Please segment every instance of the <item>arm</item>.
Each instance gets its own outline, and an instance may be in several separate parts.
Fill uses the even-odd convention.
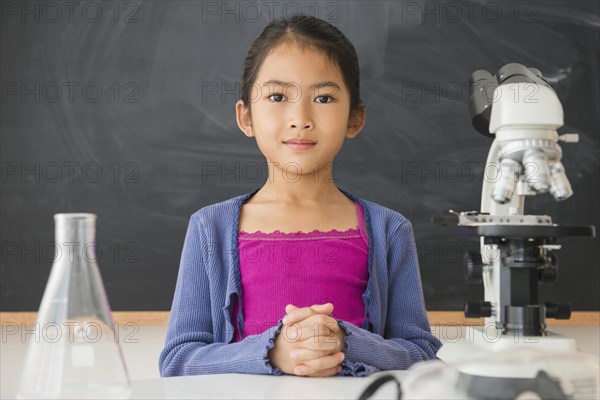
[[[346,357],[342,364],[341,375],[364,376],[379,370],[406,369],[416,362],[434,359],[442,343],[431,334],[426,312],[419,271],[417,254],[412,227],[409,221],[404,221],[389,239],[388,268],[389,272],[388,293],[388,306],[387,315],[382,316],[386,321],[384,337],[341,320],[337,320],[339,325],[346,333],[345,339],[346,347],[343,351]]]
[[[231,344],[213,341],[213,322],[211,314],[210,282],[206,267],[207,242],[197,216],[193,214],[186,234],[166,338],[165,346],[160,355],[159,362],[160,373],[163,378],[167,376],[232,373],[271,374],[280,375],[282,371],[269,365],[268,352],[274,345],[274,338],[281,329],[282,322],[260,334],[248,336],[239,342]]]

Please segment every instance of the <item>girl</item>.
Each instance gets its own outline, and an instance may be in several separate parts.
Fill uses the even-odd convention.
[[[165,345],[159,360],[161,376],[226,373],[365,376],[378,370],[405,369],[416,362],[435,358],[440,342],[431,334],[424,303],[411,223],[399,213],[338,188],[331,179],[333,160],[346,138],[354,138],[365,126],[365,107],[359,95],[359,67],[354,47],[340,31],[325,21],[304,14],[272,21],[251,46],[245,62],[241,98],[236,105],[237,124],[247,137],[253,137],[267,161],[270,178],[262,187],[251,192],[201,209],[191,216],[184,244]]]

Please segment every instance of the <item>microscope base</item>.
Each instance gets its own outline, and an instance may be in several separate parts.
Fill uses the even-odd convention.
[[[437,357],[455,368],[457,373],[457,386],[467,394],[469,398],[490,400],[501,399],[530,398],[541,399],[545,398],[560,399],[580,398],[585,399],[597,399],[599,383],[597,358],[577,350],[575,339],[552,333],[542,337],[526,337],[515,335],[500,335],[495,328],[475,327],[469,326],[459,340],[449,339],[438,352]],[[533,397],[518,397],[525,394]]]
[[[501,331],[493,327],[467,326],[465,334],[458,339],[448,340],[438,352],[436,356],[446,362],[458,362],[468,358],[483,356],[493,353],[515,350],[527,349],[550,352],[577,352],[577,348],[575,339],[567,337],[550,332],[545,336],[525,336],[517,334],[501,334]]]

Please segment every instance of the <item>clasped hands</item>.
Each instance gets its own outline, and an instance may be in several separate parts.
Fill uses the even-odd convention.
[[[291,304],[286,305],[286,315],[283,319],[283,327],[276,337],[274,347],[269,350],[268,358],[272,366],[281,369],[283,373],[315,377],[324,377],[336,375],[340,371],[344,355],[341,351],[345,346],[344,338],[345,334],[335,319],[328,315],[333,312],[333,304],[327,303],[309,307],[299,308]]]

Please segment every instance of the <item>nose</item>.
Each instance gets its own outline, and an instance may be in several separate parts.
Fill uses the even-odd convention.
[[[289,124],[291,128],[296,128],[300,127],[302,129],[309,129],[312,127],[312,123],[308,122],[303,123],[301,122],[293,122]]]
[[[293,116],[289,122],[290,128],[298,128],[302,130],[307,129],[311,129],[313,126],[313,121],[311,120],[310,113],[307,106],[302,103],[304,102],[299,101],[296,107],[293,108]]]

